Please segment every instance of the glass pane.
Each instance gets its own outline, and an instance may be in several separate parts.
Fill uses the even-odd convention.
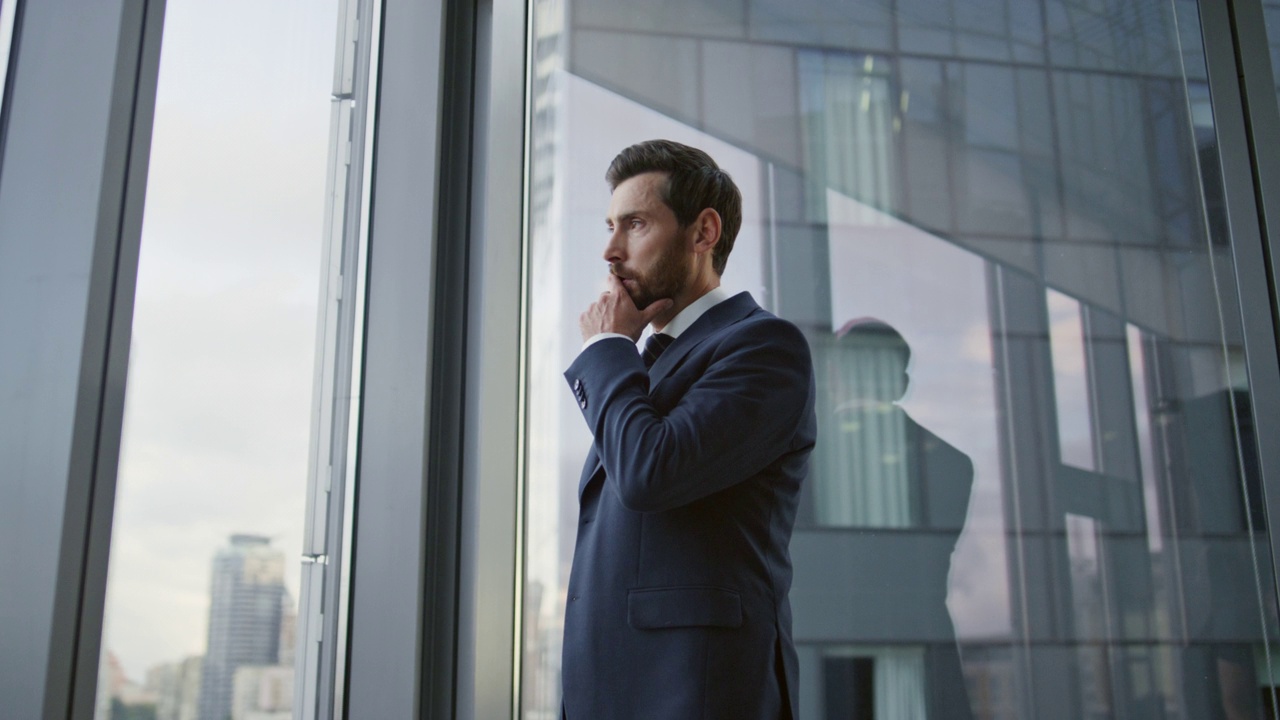
[[[96,719],[212,720],[303,717],[306,703],[315,703],[316,643],[330,641],[311,616],[324,569],[337,578],[339,549],[325,550],[328,487],[343,488],[344,466],[329,467],[346,443],[345,406],[332,397],[343,371],[342,356],[353,356],[359,326],[343,326],[341,292],[358,239],[350,230],[347,155],[353,103],[350,79],[334,69],[350,62],[350,48],[348,2],[237,1],[230,4],[170,1],[166,8],[132,335],[126,405],[110,559]]]
[[[1271,710],[1277,612],[1252,417],[1239,300],[1195,1],[817,0],[736,4],[710,0],[654,9],[640,23],[622,0],[536,1],[530,217],[528,440],[523,718],[559,718],[565,602],[580,518],[579,474],[594,438],[562,373],[582,351],[576,319],[601,291],[604,215],[611,199],[603,172],[620,149],[644,139],[666,138],[703,148],[733,177],[742,191],[745,217],[721,283],[800,327],[810,343],[817,385],[818,434],[789,547],[795,574],[790,591],[801,718],[1255,717]],[[1262,297],[1246,311],[1267,311]]]
[[[0,4],[0,114],[4,109],[5,99],[8,95],[4,91],[11,62],[11,48],[15,22],[16,0],[2,0]]]
[[[1262,0],[1265,26],[1270,48],[1271,65],[1276,86],[1277,98],[1280,102],[1280,3],[1275,0]]]
[[[1094,404],[1090,396],[1087,353],[1083,309],[1079,302],[1059,292],[1048,290],[1046,296],[1054,384],[1060,458],[1062,462],[1086,470],[1095,470],[1093,421],[1091,409]]]

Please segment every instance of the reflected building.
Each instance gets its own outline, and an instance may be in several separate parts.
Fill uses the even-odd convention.
[[[815,372],[826,391],[818,395],[819,438],[813,454],[810,480],[805,484],[791,552],[798,567],[826,580],[795,589],[797,635],[826,637],[827,643],[800,647],[803,680],[810,696],[820,692],[826,718],[943,717],[961,719],[972,718],[954,627],[946,602],[951,559],[966,517],[973,480],[973,464],[966,455],[918,423],[897,404],[908,391],[911,347],[893,327],[871,319],[852,321],[833,334],[814,337]]]
[[[742,187],[746,217],[722,282],[803,328],[811,340],[821,402],[820,436],[793,541],[795,637],[802,662],[801,718],[1254,717],[1271,696],[1270,645],[1277,623],[1245,368],[1243,328],[1196,2],[765,2],[662,4],[640,13],[621,0],[536,3],[530,258],[530,437],[526,620],[524,717],[557,716],[559,622],[574,519],[575,464],[589,441],[558,375],[579,351],[570,319],[597,291],[605,169],[617,150],[640,140],[661,136],[707,149]],[[891,326],[911,350],[909,368],[901,353],[868,340],[850,348],[848,330],[872,316]],[[911,379],[905,397],[890,398],[905,369]]]
[[[283,577],[285,563],[283,552],[271,547],[269,538],[245,534],[231,535],[229,545],[217,552],[213,564],[207,650],[203,661],[198,720],[226,720],[231,717],[234,686],[237,670],[245,666],[275,665],[279,662],[283,603],[286,596]]]

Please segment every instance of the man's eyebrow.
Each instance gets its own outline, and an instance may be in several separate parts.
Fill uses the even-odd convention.
[[[637,209],[634,210],[629,210],[619,213],[616,219],[618,222],[623,222],[629,219],[642,216],[644,211]],[[616,220],[608,216],[605,219],[606,224],[611,224]]]

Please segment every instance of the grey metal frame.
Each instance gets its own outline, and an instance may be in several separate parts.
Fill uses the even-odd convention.
[[[164,9],[164,0],[108,0],[88,4],[66,0],[53,0],[17,7],[0,140],[0,368],[0,530],[0,701],[6,716],[24,718],[92,718],[135,282]]]
[[[1258,449],[1271,543],[1271,575],[1280,584],[1280,534],[1275,526],[1280,516],[1280,442],[1274,430],[1280,427],[1280,365],[1276,365],[1277,344],[1280,340],[1280,220],[1280,158],[1275,151],[1280,145],[1280,110],[1277,105],[1274,76],[1260,0],[1229,0],[1227,4],[1202,3],[1201,16],[1208,50],[1211,36],[1217,38],[1210,57],[1210,87],[1222,145],[1222,168],[1240,283],[1240,301],[1243,307],[1261,307],[1264,298],[1271,313],[1245,313],[1245,344],[1248,348],[1249,386],[1259,400],[1253,402],[1254,425],[1257,429]],[[1238,237],[1238,224],[1247,228],[1247,237]],[[1221,118],[1221,107],[1233,109],[1228,118]]]
[[[1271,430],[1280,427],[1280,363],[1277,358],[1274,282],[1274,248],[1264,235],[1265,209],[1263,187],[1255,186],[1255,168],[1273,178],[1277,159],[1255,151],[1254,141],[1275,129],[1275,112],[1268,119],[1256,94],[1259,82],[1270,80],[1269,67],[1262,76],[1254,58],[1244,65],[1237,65],[1237,48],[1233,33],[1231,13],[1225,3],[1200,2],[1200,13],[1219,152],[1225,204],[1228,212],[1241,314],[1240,323],[1245,345],[1249,387],[1254,399],[1252,410],[1257,436],[1259,471],[1269,519],[1270,557],[1258,561],[1270,563],[1275,578],[1280,554],[1280,533],[1275,519],[1280,518],[1280,441]],[[1257,27],[1261,28],[1261,7],[1256,0],[1234,2],[1237,14],[1250,4],[1257,8]],[[1242,85],[1255,95],[1249,109],[1243,104]],[[1245,113],[1252,114],[1254,130],[1264,134],[1251,136]],[[1264,36],[1262,45],[1263,61],[1269,63]]]
[[[423,716],[423,690],[419,683],[426,645],[423,597],[431,579],[448,570],[427,565],[428,486],[443,479],[430,477],[427,441],[433,429],[431,381],[438,344],[432,332],[440,214],[441,120],[444,113],[441,77],[446,5],[442,0],[385,0],[382,10],[378,91],[373,154],[362,391],[352,535],[346,683],[343,717],[415,718]]]
[[[1271,280],[1273,311],[1276,317],[1276,326],[1280,329],[1280,287],[1275,282],[1280,276],[1280,155],[1275,150],[1280,147],[1280,108],[1276,95],[1275,70],[1272,66],[1263,10],[1260,0],[1228,0],[1232,32],[1234,36],[1240,88],[1243,105],[1246,136],[1253,161],[1253,174],[1261,231],[1265,240],[1266,269]]]
[[[361,280],[368,124],[372,118],[368,104],[374,67],[371,49],[378,6],[374,0],[341,0],[339,10],[331,104],[331,138],[326,199],[326,223],[313,396],[311,454],[308,471],[307,510],[299,604],[297,665],[293,708],[297,720],[329,720],[335,716],[335,702],[342,701],[338,686],[344,668],[337,657],[344,644],[339,639],[346,607],[344,541],[348,539],[347,500],[352,483],[348,475],[352,411],[360,399],[353,391],[355,355],[363,329],[357,316],[363,305]]]
[[[471,267],[468,306],[467,396],[464,417],[463,475],[464,479],[461,607],[460,626],[467,640],[459,650],[458,718],[516,718],[519,699],[523,524],[522,484],[525,294],[525,184],[527,161],[528,24],[526,3],[515,0],[486,0],[478,3],[472,199]]]
[[[518,618],[519,482],[523,248],[525,7],[515,0],[490,2],[387,0],[383,3],[375,129],[362,395],[353,534],[346,717],[501,718],[514,714]]]

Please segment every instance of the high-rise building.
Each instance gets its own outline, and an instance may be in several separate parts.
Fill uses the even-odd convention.
[[[283,582],[284,554],[271,546],[269,538],[253,535],[237,534],[230,537],[230,545],[216,553],[213,564],[207,649],[202,670],[199,720],[226,720],[230,716],[235,670],[243,665],[275,665],[279,660],[282,601],[286,591]]]

